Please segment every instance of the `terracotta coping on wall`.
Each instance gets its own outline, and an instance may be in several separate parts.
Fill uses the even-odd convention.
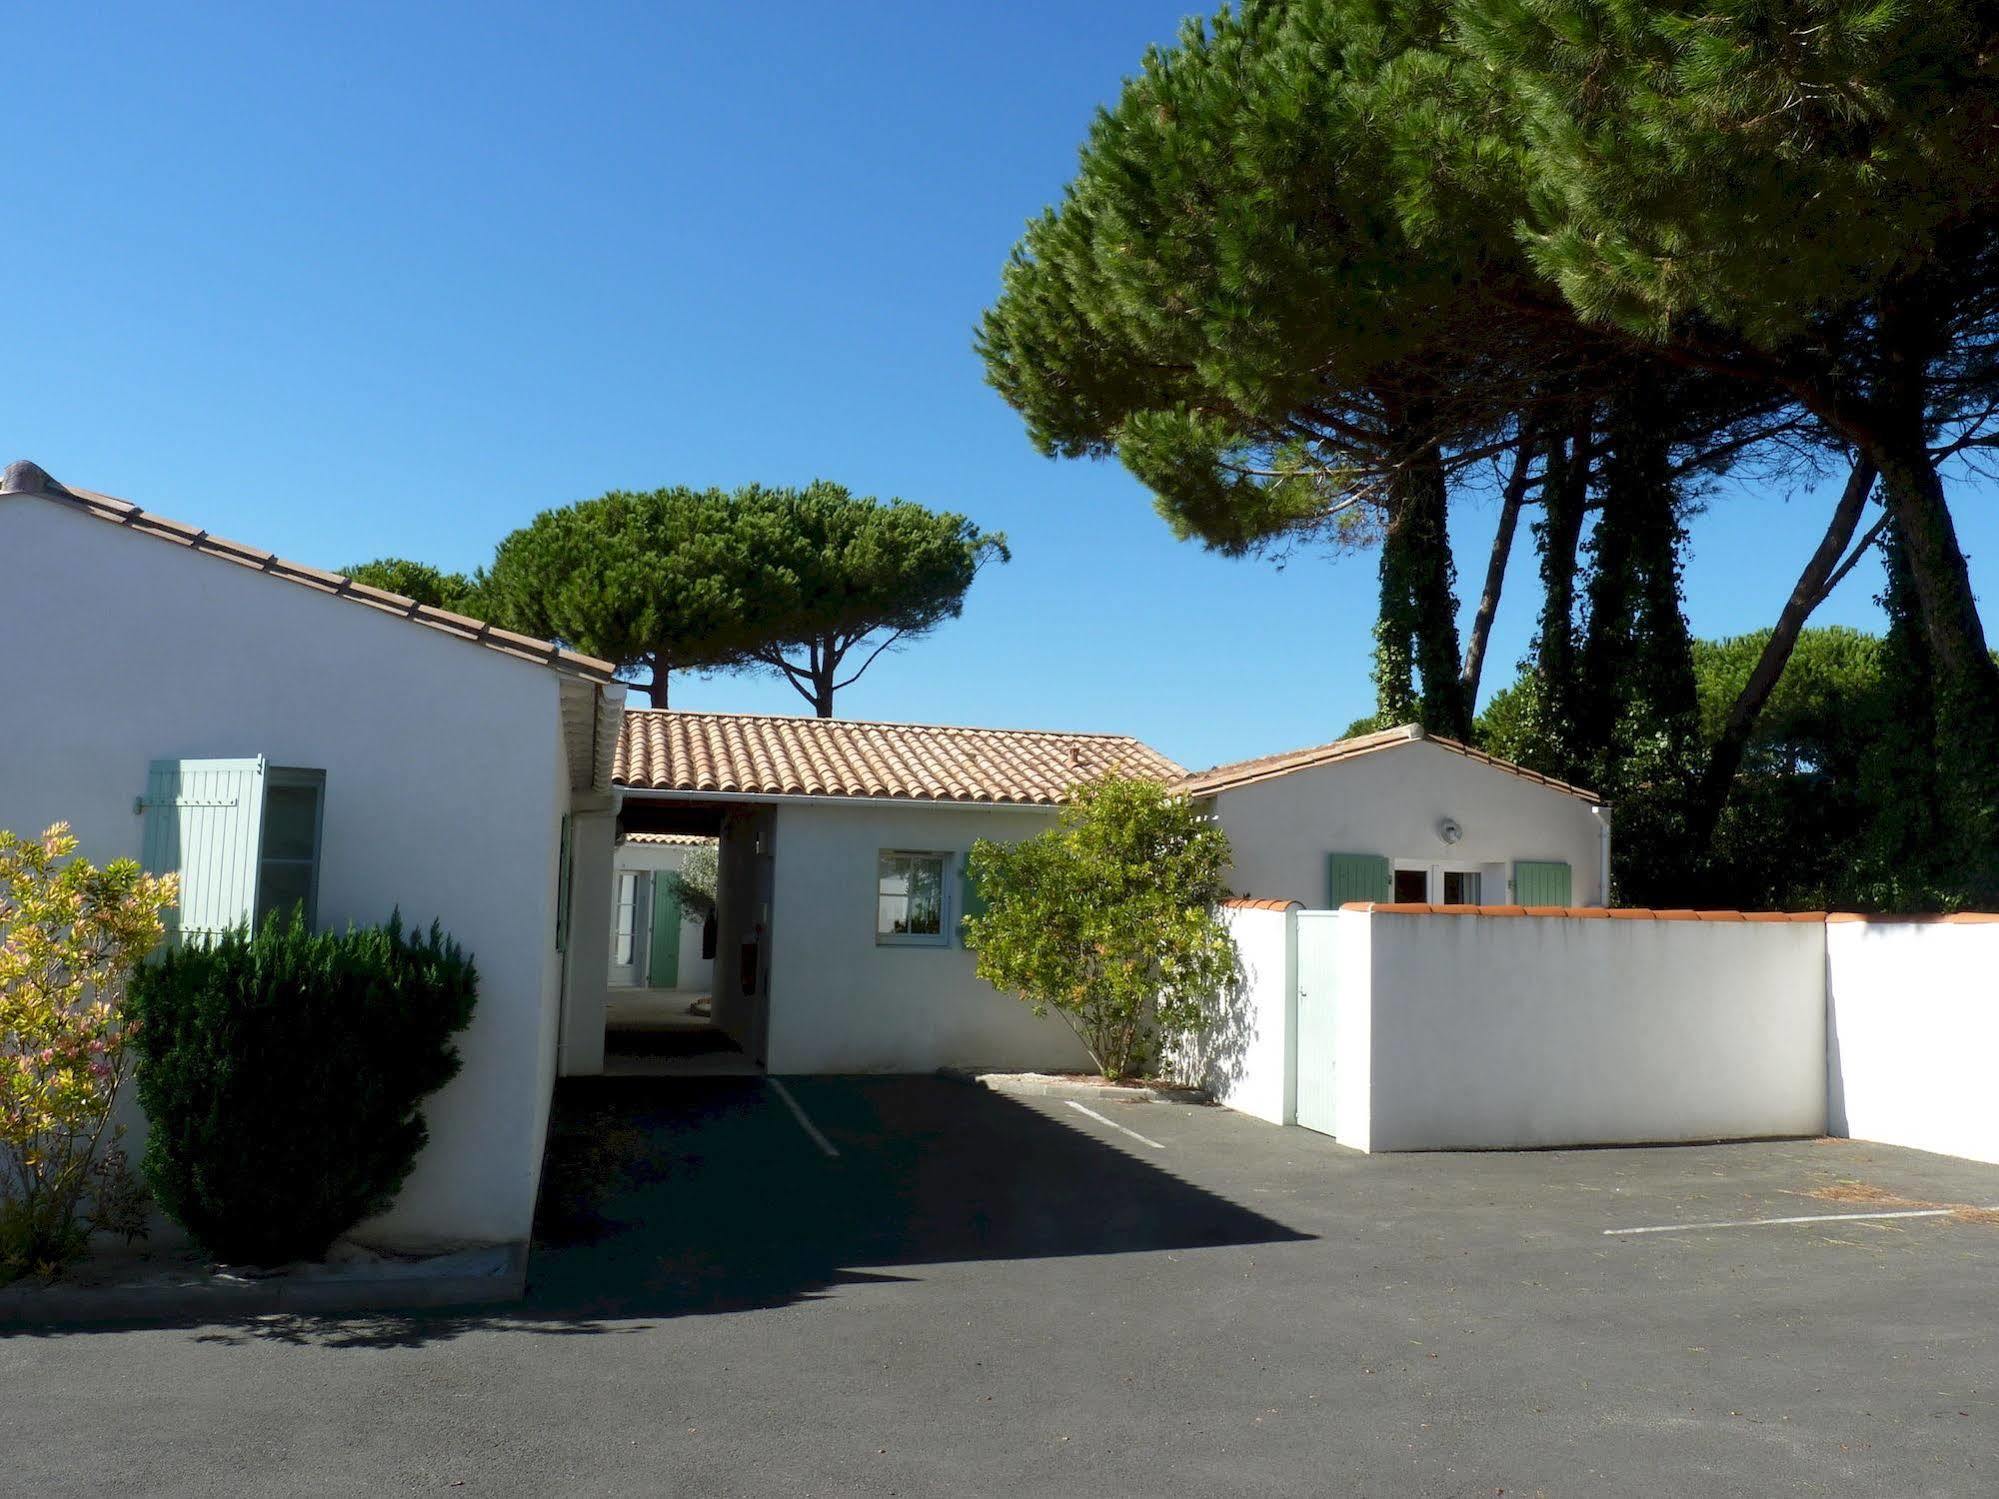
[[[1915,913],[1899,915],[1872,915],[1857,913],[1834,913],[1827,916],[1827,922],[1844,923],[1848,922],[1914,924],[1952,924],[1975,925],[1999,923],[1999,912],[1956,912],[1952,913]]]
[[[1941,914],[1875,915],[1856,913],[1796,912],[1630,908],[1523,907],[1515,905],[1451,905],[1416,903],[1348,902],[1339,909],[1385,915],[1425,915],[1675,921],[1711,923],[1893,923],[1978,925],[1999,923],[1999,913],[1969,912]],[[1229,902],[1233,904],[1284,908],[1276,902]]]
[[[1258,910],[1280,912],[1287,912],[1293,909],[1302,908],[1302,903],[1297,901],[1276,899],[1231,898],[1220,903],[1226,909]]]

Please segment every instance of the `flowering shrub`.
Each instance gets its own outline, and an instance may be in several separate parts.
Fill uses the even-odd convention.
[[[77,845],[66,824],[57,824],[36,840],[0,830],[0,1284],[30,1272],[51,1275],[83,1253],[90,1231],[102,1227],[137,1235],[143,1228],[143,1200],[127,1168],[112,1115],[127,1072],[126,1044],[132,1032],[121,1005],[126,983],[134,967],[162,938],[161,913],[176,900],[176,879],[146,875],[131,859],[96,868],[74,855]]]

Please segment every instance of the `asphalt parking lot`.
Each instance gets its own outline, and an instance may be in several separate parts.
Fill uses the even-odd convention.
[[[4,1493],[384,1493],[760,1495],[1974,1495],[1999,1491],[1999,1214],[1999,1168],[1848,1142],[1762,1142],[1705,1147],[1371,1157],[1218,1109],[1008,1100],[944,1079],[720,1079],[592,1082],[563,1090],[528,1303],[487,1313],[20,1335],[0,1339],[8,1447]]]

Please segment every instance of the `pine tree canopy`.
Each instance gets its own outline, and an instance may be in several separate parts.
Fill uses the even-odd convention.
[[[620,491],[543,513],[502,541],[484,589],[497,622],[609,659],[638,677],[662,706],[670,671],[766,668],[786,676],[823,716],[831,714],[833,691],[852,682],[878,653],[956,616],[981,564],[1006,555],[1004,536],[985,534],[960,514],[934,512],[913,503],[854,495],[822,480],[799,489],[748,486],[733,492],[671,488],[645,492]],[[854,671],[851,653],[865,645],[870,651]]]

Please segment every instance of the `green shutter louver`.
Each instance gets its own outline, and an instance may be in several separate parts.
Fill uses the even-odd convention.
[[[1555,906],[1566,907],[1572,904],[1572,867],[1565,862],[1543,861],[1516,861],[1514,868],[1514,903],[1523,906]]]
[[[652,914],[646,979],[648,987],[656,989],[678,988],[682,909],[671,875],[662,870],[652,877]]]
[[[170,940],[206,939],[251,923],[256,909],[267,767],[262,756],[251,759],[163,760],[150,765],[147,792],[139,807],[144,816],[143,862],[149,873],[178,875],[181,883],[177,906],[165,917]]]
[[[1328,855],[1327,906],[1334,910],[1349,902],[1387,902],[1391,900],[1390,861],[1385,855],[1335,852]]]

